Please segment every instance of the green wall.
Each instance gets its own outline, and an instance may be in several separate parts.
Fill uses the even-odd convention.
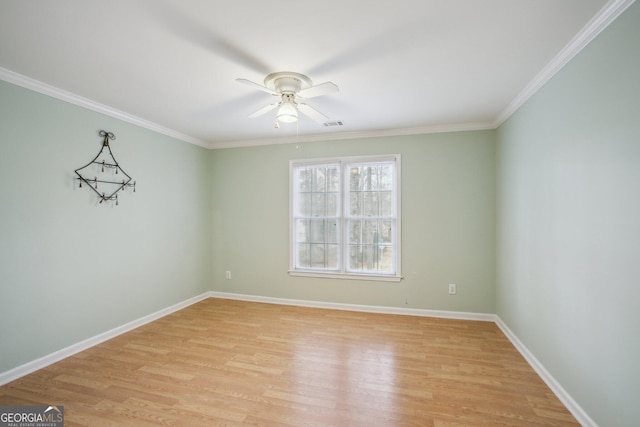
[[[218,150],[214,150],[212,159],[213,229],[213,290],[218,291],[273,297],[357,304],[488,313],[495,313],[495,148],[493,131],[479,131],[396,137],[333,141]],[[289,224],[289,159],[399,153],[402,157],[402,270],[404,279],[398,283],[337,279],[289,277]],[[448,296],[447,286],[450,282],[458,284],[458,295]],[[232,280],[225,280],[225,271],[232,271]]]
[[[210,290],[254,295],[329,302],[488,313],[495,313],[495,137],[493,131],[465,132],[217,150],[206,150],[5,82],[0,83],[0,373]],[[288,276],[288,183],[289,159],[388,153],[402,155],[403,280],[399,283],[295,277]],[[73,170],[89,162],[101,147],[98,129],[113,131],[118,138],[111,145],[117,160],[138,183],[136,194],[122,194],[119,206],[98,205],[94,192],[76,186]],[[447,295],[448,282],[458,284],[457,296]],[[225,280],[226,270],[232,271],[232,280]]]
[[[497,131],[498,228],[497,313],[509,327],[588,414],[601,426],[638,426],[640,411],[637,400],[640,393],[640,4],[635,3],[565,67]]]
[[[209,151],[67,103],[0,81],[0,373],[182,301],[209,290],[211,278],[209,263],[211,248]],[[88,163],[101,148],[100,128],[116,133],[112,148],[116,159],[138,183],[137,193],[121,195],[119,206],[98,205],[95,195],[86,187],[78,188],[73,178],[75,169]]]

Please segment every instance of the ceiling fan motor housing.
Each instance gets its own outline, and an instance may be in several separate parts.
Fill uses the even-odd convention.
[[[265,78],[264,83],[266,87],[271,89],[280,94],[295,94],[301,90],[312,86],[311,80],[306,76],[298,73],[290,72],[278,72],[270,74]]]

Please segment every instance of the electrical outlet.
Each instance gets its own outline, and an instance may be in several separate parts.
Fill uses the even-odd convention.
[[[451,295],[455,295],[457,292],[457,285],[455,284],[449,284],[448,287],[448,293]]]
[[[226,271],[225,274],[225,278],[228,280],[232,279],[231,278],[231,271]]]

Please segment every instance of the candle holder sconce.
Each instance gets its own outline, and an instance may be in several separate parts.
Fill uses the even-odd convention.
[[[98,195],[100,205],[105,201],[114,201],[118,206],[118,195],[117,193],[127,188],[132,188],[134,193],[136,190],[136,182],[123,170],[114,157],[108,141],[117,139],[114,134],[108,131],[100,130],[99,135],[104,138],[101,149],[94,159],[86,165],[75,170],[80,188],[84,183]],[[100,173],[104,173],[107,171],[113,171],[109,178],[99,179],[96,174],[92,179],[88,177],[92,170],[96,171],[92,165],[96,165]],[[121,175],[123,180],[108,179],[116,175]],[[101,192],[103,189],[107,190]]]

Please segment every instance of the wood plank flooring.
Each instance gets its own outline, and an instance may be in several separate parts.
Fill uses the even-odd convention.
[[[366,313],[255,303],[210,298],[0,387],[0,405],[64,405],[66,426],[384,426],[458,427],[465,426],[575,426],[579,425],[501,332],[494,323]]]

